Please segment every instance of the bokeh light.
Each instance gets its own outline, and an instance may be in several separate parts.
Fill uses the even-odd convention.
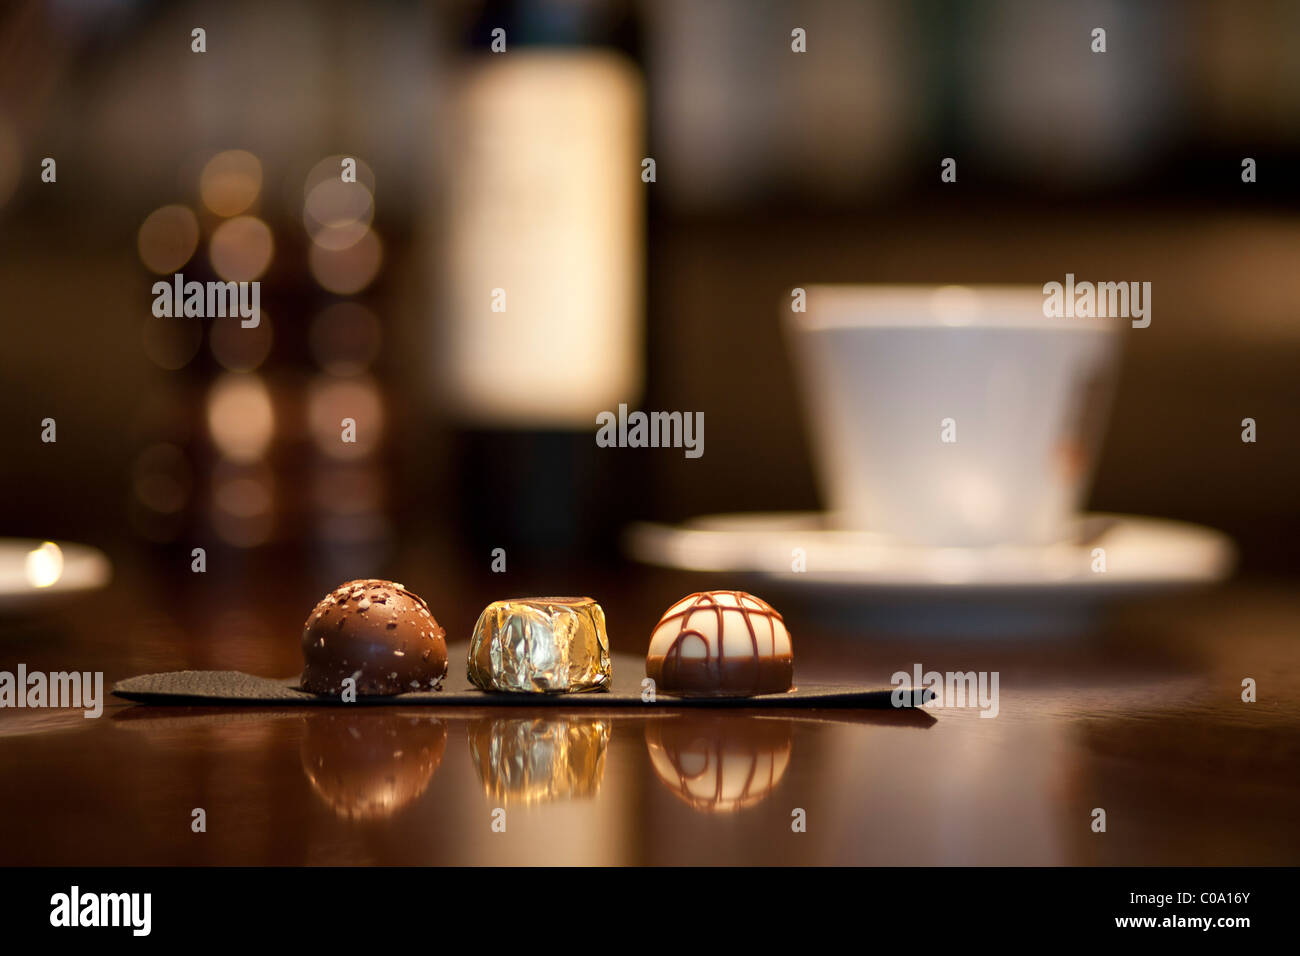
[[[221,375],[212,385],[207,398],[207,423],[212,440],[223,455],[235,462],[246,463],[255,461],[264,455],[272,440],[275,426],[273,406],[268,388],[258,375],[232,372]]]
[[[383,406],[379,391],[372,379],[366,376],[344,379],[336,379],[321,375],[313,379],[308,390],[308,419],[313,441],[323,453],[334,459],[355,459],[372,453],[379,446],[383,427]],[[343,442],[343,419],[355,420],[355,442]]]
[[[214,496],[218,508],[229,515],[239,518],[247,518],[265,514],[270,511],[272,501],[269,486],[251,477],[242,477],[220,482],[215,487]]]
[[[382,338],[381,323],[373,311],[355,302],[340,302],[325,308],[313,319],[309,331],[309,343],[312,354],[318,365],[331,375],[340,376],[358,375],[368,369],[379,353]]]
[[[64,566],[63,554],[59,546],[53,542],[47,541],[27,553],[25,563],[26,578],[31,586],[38,588],[50,587],[61,578]]]
[[[179,513],[188,504],[193,485],[193,472],[187,457],[181,448],[171,443],[161,442],[147,447],[137,457],[133,466],[133,490],[138,501],[153,512],[166,515]]]
[[[197,353],[202,343],[202,327],[199,319],[192,317],[159,317],[150,313],[144,323],[142,331],[142,342],[145,353],[156,365],[168,370],[178,370],[190,362]]]
[[[325,182],[336,181],[342,184],[343,160],[348,159],[354,160],[356,168],[356,182],[343,185],[360,185],[373,197],[376,182],[373,170],[365,160],[354,155],[336,154],[321,159],[313,166],[305,178],[302,195],[304,205],[317,186]]]
[[[252,371],[261,366],[270,353],[273,341],[273,334],[270,319],[265,310],[259,310],[260,320],[258,326],[245,328],[240,317],[219,317],[211,321],[209,332],[209,347],[216,361],[228,371],[245,372]]]
[[[213,270],[222,278],[228,281],[252,281],[262,275],[270,265],[274,252],[274,241],[270,227],[260,219],[250,216],[240,216],[221,223],[214,232],[209,242],[209,257]]]
[[[309,254],[309,266],[313,276],[324,289],[339,295],[350,295],[361,291],[376,278],[382,262],[382,244],[373,229],[367,229],[360,239],[345,249],[330,249],[318,244],[312,244]]]
[[[308,194],[304,204],[303,223],[315,244],[334,250],[348,248],[364,236],[373,218],[373,198],[368,188],[360,182],[346,183],[335,177],[319,183]]]
[[[257,199],[262,187],[262,167],[257,157],[245,150],[229,150],[217,154],[210,159],[200,174],[199,187],[202,200],[205,206],[218,216],[225,217],[237,216],[250,208]]]
[[[255,547],[264,543],[270,538],[273,529],[274,485],[270,469],[265,466],[250,467],[227,461],[218,463],[213,476],[213,495],[210,516],[215,533],[226,543],[238,547]]]
[[[144,449],[135,459],[132,469],[132,494],[129,505],[129,516],[134,532],[147,539],[159,543],[177,540],[185,529],[194,487],[194,471],[188,456],[179,445],[169,442],[155,442]]]
[[[197,249],[200,237],[198,220],[193,211],[183,205],[166,205],[150,213],[138,229],[137,244],[140,257],[147,269],[159,274],[168,274],[177,272],[191,259]]]

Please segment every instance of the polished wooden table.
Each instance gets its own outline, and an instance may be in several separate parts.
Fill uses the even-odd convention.
[[[678,709],[149,707],[110,700],[101,719],[85,719],[79,711],[0,710],[0,864],[1294,864],[1300,861],[1300,597],[1292,582],[1249,582],[1129,603],[1072,634],[964,637],[901,635],[822,616],[793,596],[780,602],[796,640],[796,676],[887,681],[899,669],[999,671],[999,714],[990,720],[969,707],[908,711],[686,711]],[[39,619],[0,624],[0,669],[103,670],[107,682],[141,672],[200,667],[285,676],[298,668],[297,628],[322,587],[314,577],[247,572],[237,578],[166,577],[156,568],[126,567],[105,594]],[[616,650],[636,651],[664,606],[708,580],[642,568],[618,568],[585,581],[606,609]],[[430,568],[404,571],[405,583],[426,594],[449,633],[466,635],[494,581],[463,582]],[[1257,703],[1240,699],[1245,677],[1257,682]],[[1094,809],[1106,810],[1106,832],[1093,832]],[[191,827],[198,807],[206,814],[206,833]]]

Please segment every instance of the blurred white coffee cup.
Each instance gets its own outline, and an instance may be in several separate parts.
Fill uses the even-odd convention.
[[[1045,317],[1043,289],[1035,286],[922,286],[816,285],[805,287],[806,312],[788,311],[785,326],[801,381],[819,475],[834,527],[878,531],[904,543],[944,546],[1055,543],[1069,537],[1088,485],[1111,401],[1121,319]]]

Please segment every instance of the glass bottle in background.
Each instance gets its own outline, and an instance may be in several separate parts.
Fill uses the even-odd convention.
[[[453,79],[438,250],[434,358],[437,400],[451,418],[458,508],[472,546],[555,559],[593,557],[610,547],[633,494],[627,455],[595,445],[596,415],[626,402],[635,409],[644,378],[643,312],[644,232],[644,97],[636,25],[629,8],[615,3],[535,1],[487,4],[468,30],[467,50]]]

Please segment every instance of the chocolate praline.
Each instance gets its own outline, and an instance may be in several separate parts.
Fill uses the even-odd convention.
[[[305,623],[302,638],[305,666],[301,680],[302,690],[336,697],[344,691],[343,680],[353,678],[357,696],[387,696],[422,690],[440,690],[448,665],[445,632],[432,615],[424,600],[398,583],[377,579],[359,579],[343,584],[320,600]]]
[[[646,721],[645,737],[651,764],[657,776],[674,794],[697,810],[718,813],[727,813],[755,805],[767,797],[783,777],[789,765],[792,751],[795,721],[779,719],[740,720],[706,712],[685,713],[674,720]]]
[[[787,692],[793,685],[792,642],[781,615],[762,599],[742,591],[719,590],[691,594],[669,607],[653,631],[647,655],[646,672],[661,692],[681,696],[749,696]]]
[[[388,817],[420,796],[439,766],[446,747],[447,731],[442,721],[409,711],[393,713],[392,707],[367,708],[361,713],[341,713],[338,708],[319,708],[306,720],[300,751],[302,767],[315,792],[341,817],[354,820]]]

